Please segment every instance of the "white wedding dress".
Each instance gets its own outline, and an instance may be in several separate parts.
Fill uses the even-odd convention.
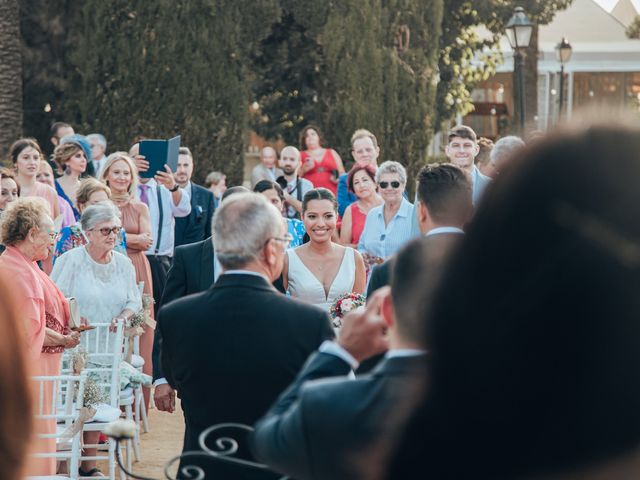
[[[301,300],[318,306],[328,312],[331,305],[337,297],[343,294],[352,292],[354,287],[356,270],[354,250],[350,247],[346,247],[340,267],[336,276],[333,281],[329,290],[328,295],[325,294],[324,286],[304,264],[293,248],[287,251],[288,261],[288,291],[292,297],[297,298]]]

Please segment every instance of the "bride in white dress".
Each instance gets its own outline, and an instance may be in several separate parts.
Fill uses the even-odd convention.
[[[310,239],[308,243],[287,251],[283,273],[284,286],[292,297],[314,304],[327,311],[338,296],[349,292],[363,293],[366,285],[366,278],[364,262],[359,252],[349,247],[345,247],[332,241],[332,237],[336,231],[337,211],[337,204],[333,193],[323,187],[306,192],[302,204],[302,219]]]

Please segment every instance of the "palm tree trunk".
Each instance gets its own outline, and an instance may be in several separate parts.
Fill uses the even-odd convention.
[[[22,58],[21,54],[19,5],[17,0],[0,0],[0,158],[6,158],[9,146],[22,135],[23,110],[22,105]]]

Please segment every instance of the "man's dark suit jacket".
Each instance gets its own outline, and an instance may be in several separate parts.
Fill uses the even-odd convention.
[[[214,197],[212,192],[191,182],[191,212],[188,216],[175,219],[175,245],[176,247],[204,240],[206,238],[211,236],[212,230],[212,218],[214,211]]]
[[[362,471],[368,467],[379,473],[380,461],[383,465],[395,437],[400,431],[412,398],[420,387],[419,379],[424,373],[426,359],[423,355],[416,356],[385,358],[372,373],[352,380],[343,377],[317,380],[327,376],[345,375],[351,367],[345,362],[332,354],[318,353],[311,358],[290,388],[282,395],[271,409],[255,426],[255,430],[250,436],[250,446],[257,459],[271,468],[298,480],[355,480],[369,477]]]
[[[367,290],[367,297],[370,297],[375,290],[391,284],[391,274],[393,270],[393,266],[395,257],[392,257],[381,264],[374,267],[371,274]],[[449,232],[445,233],[438,233],[425,237],[428,242],[434,242],[438,244],[442,243],[446,243],[450,240],[456,241],[462,233],[456,233]]]
[[[162,299],[161,306],[188,295],[205,291],[213,285],[215,277],[214,264],[214,248],[211,236],[204,240],[176,248],[173,259],[172,265],[168,272],[167,279]],[[161,333],[156,331],[152,356],[154,381],[164,376],[160,359],[161,343]],[[285,293],[281,275],[273,284],[278,291]]]
[[[306,360],[324,340],[334,336],[327,314],[321,309],[286,297],[280,293],[262,277],[248,274],[225,274],[207,291],[176,300],[164,306],[159,313],[158,327],[163,339],[161,356],[165,377],[181,398],[186,422],[184,451],[198,449],[198,435],[206,428],[217,423],[234,422],[250,425],[263,415],[278,396],[294,379]],[[239,474],[236,467],[209,462],[201,464],[207,469],[207,478],[257,478]]]
[[[175,250],[172,265],[168,272],[167,279],[162,299],[161,306],[182,297],[207,290],[214,282],[214,256],[212,239],[210,237],[202,241],[178,247]],[[156,380],[164,376],[160,359],[161,341],[161,335],[158,329],[155,335],[152,359],[153,365],[153,379]]]

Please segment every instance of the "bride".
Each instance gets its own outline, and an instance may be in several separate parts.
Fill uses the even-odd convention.
[[[333,242],[332,237],[336,229],[337,213],[337,202],[330,190],[323,188],[317,188],[305,193],[302,204],[303,222],[310,239],[308,243],[287,251],[283,273],[284,286],[292,297],[317,305],[327,311],[338,296],[348,292],[364,293],[366,281],[364,262],[359,252],[350,247],[345,247]]]

